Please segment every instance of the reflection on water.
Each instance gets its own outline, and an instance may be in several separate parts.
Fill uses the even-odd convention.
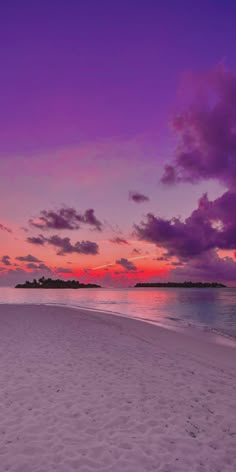
[[[140,318],[166,325],[178,326],[183,325],[201,326],[216,329],[232,336],[236,336],[236,289],[219,289],[159,288],[113,289],[81,289],[77,290],[69,289],[63,290],[17,289],[16,288],[0,288],[0,303],[52,303],[70,306],[85,307],[105,311],[117,313],[131,317]]]

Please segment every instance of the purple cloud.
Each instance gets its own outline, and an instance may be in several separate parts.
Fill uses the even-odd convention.
[[[221,68],[203,76],[202,81],[206,87],[201,91],[204,96],[204,101],[200,101],[199,96],[197,101],[191,106],[174,118],[173,125],[177,135],[178,141],[178,145],[173,163],[166,165],[163,177],[162,178],[162,183],[171,184],[181,181],[197,182],[201,180],[210,179],[216,179],[226,185],[230,189],[236,188],[236,74],[229,72]]]
[[[48,273],[52,274],[53,272],[48,266],[43,263],[38,264],[31,262],[27,264],[26,263],[26,267],[29,269],[38,270],[42,271],[42,270],[47,272]]]
[[[199,201],[198,209],[194,211],[184,222],[177,218],[170,220],[159,218],[150,213],[146,215],[146,220],[139,225],[135,225],[135,230],[139,239],[153,242],[166,249],[168,256],[177,256],[183,259],[190,259],[202,254],[204,252],[214,249],[234,249],[236,246],[236,221],[233,217],[236,206],[236,192],[228,191],[214,201],[209,201],[206,193]]]
[[[155,260],[161,261],[165,261],[165,262],[169,260],[169,256],[166,254],[167,255],[160,256],[154,259]]]
[[[27,262],[38,263],[42,262],[40,260],[30,254],[26,256],[19,256],[15,258],[17,260]]]
[[[101,231],[102,227],[102,223],[95,217],[94,213],[94,209],[89,209],[85,211],[84,215],[80,215],[81,221],[82,222],[91,226],[92,226],[99,231]]]
[[[120,258],[122,259],[116,260],[116,264],[118,264],[122,266],[122,267],[128,271],[136,271],[137,269],[137,268],[132,262],[125,258]]]
[[[40,268],[34,269],[30,271],[30,272],[21,268],[10,269],[6,272],[5,270],[3,274],[0,274],[0,286],[14,286],[19,283],[23,283],[30,278],[30,280],[33,280],[33,278],[38,278],[42,276],[45,276],[45,272],[47,269],[47,275],[51,275],[53,274],[51,270],[51,269],[46,266],[44,268],[40,270]]]
[[[184,264],[182,262],[178,261],[175,261],[171,262],[171,265],[175,267],[182,267]]]
[[[166,184],[172,184],[185,181],[195,183],[203,180],[214,179],[224,184],[229,189],[222,196],[213,201],[208,200],[207,195],[203,195],[199,202],[198,208],[183,223],[178,219],[166,220],[158,218],[151,214],[147,215],[147,220],[136,227],[137,234],[140,238],[155,242],[166,248],[169,256],[177,256],[188,263],[172,272],[194,278],[195,275],[203,279],[206,274],[209,280],[215,279],[222,280],[236,280],[235,263],[231,258],[219,258],[216,252],[217,249],[235,250],[236,246],[236,221],[234,217],[236,205],[236,74],[227,71],[222,67],[201,77],[200,98],[191,106],[174,118],[173,124],[178,140],[178,144],[173,162],[165,166],[162,182]]]
[[[30,269],[38,269],[39,268],[37,264],[33,263],[30,263],[26,264],[26,267]]]
[[[38,237],[28,237],[27,240],[29,243],[37,245],[44,245],[46,241],[46,240],[43,235],[39,235]]]
[[[129,245],[128,241],[124,239],[119,237],[114,237],[116,238],[110,239],[110,243],[111,242],[115,244],[122,245]]]
[[[38,264],[38,269],[45,270],[52,272],[52,271],[48,266],[43,263],[39,263],[41,264]]]
[[[10,266],[11,264],[10,260],[10,256],[6,255],[2,257],[1,262],[6,266]]]
[[[89,254],[94,255],[98,254],[99,250],[97,243],[89,241],[83,241],[79,242],[79,241],[74,244],[71,243],[70,238],[66,237],[62,238],[57,235],[55,235],[49,238],[45,238],[45,241],[49,244],[59,248],[58,255],[63,255],[71,253],[85,254]]]
[[[236,280],[236,263],[232,258],[228,257],[220,258],[215,251],[210,251],[196,259],[187,262],[184,266],[176,268],[171,271],[171,278],[174,280],[181,280],[190,279],[194,281],[201,281],[199,280],[208,281],[233,282]]]
[[[141,250],[136,248],[133,248],[132,253],[133,254],[141,254]]]
[[[0,223],[0,230],[7,231],[5,232],[12,233],[12,230],[8,227],[7,227]]]
[[[102,227],[102,223],[96,218],[93,209],[89,209],[84,212],[84,214],[80,214],[73,208],[62,208],[57,211],[53,211],[41,210],[39,218],[34,218],[29,220],[30,225],[44,230],[53,229],[62,230],[66,229],[71,230],[79,229],[82,223],[87,224],[101,232]]]
[[[58,267],[57,269],[56,267],[55,273],[62,274],[60,273],[65,273],[72,274],[73,272],[72,270],[68,268]]]
[[[61,249],[56,254],[61,255],[73,253],[86,254],[90,254],[94,255],[98,254],[99,250],[97,243],[89,241],[83,241],[79,242],[79,241],[74,244],[71,243],[70,238],[67,237],[63,238],[57,235],[54,235],[48,238],[44,237],[42,234],[37,237],[31,237],[27,238],[27,241],[33,244],[38,245],[45,245],[46,243]]]
[[[141,203],[149,201],[149,197],[145,196],[145,195],[138,192],[134,192],[130,191],[129,194],[129,199],[135,202],[136,203]]]

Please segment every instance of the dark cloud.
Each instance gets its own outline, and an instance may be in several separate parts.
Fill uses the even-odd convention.
[[[182,280],[190,279],[194,281],[218,281],[227,283],[228,282],[234,282],[236,279],[236,263],[232,258],[228,257],[220,258],[215,251],[210,251],[196,259],[190,261],[182,267],[179,267],[171,271],[173,281],[174,280]]]
[[[201,93],[203,98],[199,100],[199,94],[194,104],[190,106],[173,119],[173,125],[177,135],[178,141],[178,145],[173,163],[166,166],[162,181],[167,184],[171,184],[181,181],[197,182],[201,180],[216,179],[224,184],[231,189],[236,189],[236,74],[229,72],[222,68],[201,76]]]
[[[135,254],[141,254],[141,250],[136,248],[133,248],[132,253]]]
[[[34,270],[43,270],[47,272],[48,273],[52,274],[53,272],[48,266],[42,263],[38,264],[30,262],[32,263],[26,263],[26,268]]]
[[[165,255],[161,256],[158,257],[154,259],[156,260],[159,261],[165,261],[165,262],[169,260],[169,256]]]
[[[43,263],[39,263],[41,264],[38,264],[38,269],[43,270],[49,271],[52,272],[52,271],[48,266]]]
[[[38,265],[34,263],[27,263],[26,266],[27,268],[32,269],[37,269],[38,267]]]
[[[80,215],[81,221],[82,222],[90,225],[91,226],[92,226],[99,231],[103,230],[102,229],[102,223],[95,217],[94,213],[94,209],[89,209],[85,211],[84,215]]]
[[[171,265],[175,267],[181,267],[185,265],[181,262],[179,261],[174,261],[170,263],[172,264]]]
[[[217,253],[217,249],[236,250],[236,220],[234,216],[236,205],[236,74],[228,71],[221,67],[203,76],[197,78],[198,93],[197,100],[172,120],[177,137],[177,148],[173,162],[166,166],[162,181],[166,184],[172,184],[185,181],[194,183],[204,180],[214,179],[225,185],[229,189],[214,201],[209,201],[206,194],[201,198],[197,209],[183,223],[178,219],[164,220],[149,214],[145,223],[136,227],[139,237],[159,244],[166,248],[170,256],[175,255],[186,262],[183,267],[177,268],[171,272],[194,279],[194,277],[211,280],[236,280],[236,264],[232,258],[220,258]]]
[[[1,262],[6,266],[10,266],[11,264],[10,260],[10,256],[6,255],[2,257]]]
[[[102,223],[96,218],[94,213],[94,209],[90,209],[86,210],[83,215],[79,213],[73,208],[62,208],[56,211],[48,210],[41,210],[39,218],[34,218],[29,220],[30,225],[44,230],[52,229],[63,230],[67,229],[72,230],[79,229],[82,224],[87,224],[99,231],[101,231],[102,227]]]
[[[74,244],[71,243],[70,238],[66,237],[62,238],[57,235],[55,235],[49,238],[45,238],[46,242],[49,244],[59,248],[58,255],[62,255],[72,253],[85,254],[89,254],[94,255],[98,254],[99,250],[97,243],[89,241],[83,241],[79,242],[79,241]]]
[[[236,206],[236,192],[228,191],[214,201],[209,201],[206,193],[199,201],[198,208],[183,222],[177,218],[170,220],[155,217],[152,213],[147,214],[146,221],[140,224],[135,226],[137,236],[141,239],[155,243],[167,250],[167,256],[177,256],[185,260],[193,258],[207,251],[214,249],[234,249],[236,246],[236,219],[233,217]]]
[[[29,255],[25,256],[19,256],[15,258],[17,260],[26,262],[30,262],[34,263],[34,262],[38,263],[42,261],[36,258],[36,257],[31,255],[30,253]]]
[[[138,192],[134,192],[130,191],[129,194],[129,199],[135,202],[136,203],[142,203],[148,201],[149,201],[149,197],[145,196],[145,195]]]
[[[39,268],[28,271],[30,270],[25,270],[21,268],[10,269],[2,274],[0,274],[0,286],[14,286],[19,283],[23,283],[27,280],[33,280],[34,278],[38,278],[42,276],[45,276],[45,271],[47,271],[47,275],[53,275],[53,273],[49,268],[40,270]]]
[[[7,231],[5,232],[12,233],[12,230],[8,227],[7,227],[0,223],[0,230]]]
[[[90,254],[94,255],[98,254],[99,250],[97,243],[89,241],[83,241],[79,242],[79,241],[72,245],[70,238],[67,237],[63,238],[57,235],[54,235],[48,238],[44,237],[42,234],[37,237],[31,237],[27,238],[27,241],[33,244],[38,245],[45,245],[46,243],[58,248],[60,248],[57,254],[61,255],[73,253],[86,254]]]
[[[119,237],[116,237],[112,239],[109,241],[115,244],[122,245],[129,245],[129,242],[128,241],[124,239]]]
[[[122,259],[116,260],[116,264],[119,264],[120,265],[128,271],[136,271],[137,269],[137,268],[132,262],[125,258],[120,258]]]
[[[32,243],[30,244],[40,245],[41,245],[41,246],[45,244],[46,240],[43,235],[39,235],[38,237],[29,237],[27,238],[27,242]]]
[[[58,267],[57,269],[56,267],[55,273],[61,274],[62,273],[67,274],[65,273],[72,274],[73,272],[72,270],[68,268]]]

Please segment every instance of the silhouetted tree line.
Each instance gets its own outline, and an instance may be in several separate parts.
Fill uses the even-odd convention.
[[[223,288],[227,287],[223,284],[215,282],[208,283],[206,282],[196,282],[186,281],[182,283],[175,282],[159,283],[138,283],[134,286],[137,287],[150,287],[169,288]]]
[[[72,289],[87,288],[100,288],[102,287],[96,284],[88,284],[80,283],[79,281],[75,280],[68,280],[54,279],[42,277],[37,280],[33,278],[33,282],[28,281],[28,280],[23,284],[18,284],[14,287],[17,288],[34,288],[55,289],[64,289],[68,288]]]

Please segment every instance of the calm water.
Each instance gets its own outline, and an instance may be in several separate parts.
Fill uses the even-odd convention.
[[[137,289],[115,289],[43,290],[32,289],[28,290],[9,288],[0,288],[0,303],[41,303],[60,304],[68,306],[82,307],[121,314],[133,318],[139,318],[154,322],[163,325],[177,327],[182,327],[191,325],[196,327],[215,329],[223,333],[236,337],[236,289],[184,289],[166,288],[150,289],[143,288]]]

